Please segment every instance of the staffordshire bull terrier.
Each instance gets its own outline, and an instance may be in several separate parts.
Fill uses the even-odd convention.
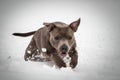
[[[76,43],[74,34],[77,30],[80,23],[80,17],[78,20],[73,22],[70,24],[66,24],[62,22],[43,23],[44,26],[45,24],[45,26],[41,28],[36,31],[34,31],[26,33],[13,33],[13,35],[17,36],[26,37],[32,35],[33,35],[33,36],[30,43],[29,44],[25,52],[24,59],[26,61],[30,60],[31,61],[53,61],[59,68],[64,67],[70,66],[71,68],[75,68],[78,62],[78,54],[76,50]]]

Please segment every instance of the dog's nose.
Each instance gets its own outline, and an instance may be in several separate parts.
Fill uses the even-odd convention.
[[[68,51],[68,47],[64,44],[60,47],[61,52],[66,53]]]

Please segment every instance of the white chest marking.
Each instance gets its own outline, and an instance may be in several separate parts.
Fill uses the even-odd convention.
[[[63,58],[63,60],[66,64],[67,68],[68,67],[70,66],[71,58],[68,54]]]

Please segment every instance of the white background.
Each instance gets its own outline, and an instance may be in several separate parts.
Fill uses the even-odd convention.
[[[0,3],[0,80],[41,80],[95,80],[119,80],[120,78],[120,69],[119,71],[120,65],[120,32],[119,34],[120,28],[120,1],[118,0],[90,0],[92,1],[86,0],[58,0],[60,1],[54,0],[32,0],[27,1],[19,0],[21,1],[15,0],[1,0]],[[17,32],[27,32],[39,29],[41,27],[43,27],[43,22],[48,22],[61,21],[66,23],[69,24],[74,21],[78,19],[79,18],[81,18],[81,23],[76,33],[75,33],[77,44],[77,48],[79,56],[79,62],[77,67],[73,70],[69,68],[56,69],[47,65],[44,63],[30,62],[26,62],[23,60],[23,56],[26,48],[30,41],[31,37],[24,38],[12,36],[12,33]]]

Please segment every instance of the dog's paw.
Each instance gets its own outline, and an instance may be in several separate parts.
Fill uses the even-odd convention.
[[[77,66],[77,62],[72,62],[71,61],[70,66],[72,69],[76,67]]]
[[[57,65],[59,68],[66,67],[66,64],[64,62],[60,62],[58,63],[57,64]]]

